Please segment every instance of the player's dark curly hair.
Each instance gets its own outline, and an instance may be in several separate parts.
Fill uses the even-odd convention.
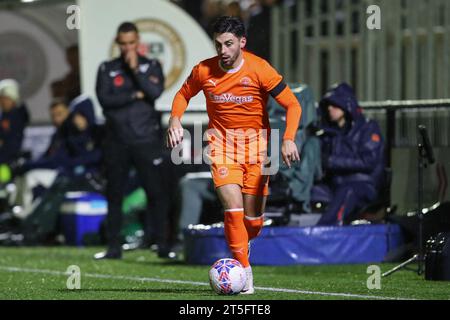
[[[213,32],[218,34],[225,33],[231,33],[235,35],[235,36],[239,38],[245,36],[246,36],[246,31],[245,26],[242,20],[236,17],[228,16],[221,16],[214,22],[213,27]]]

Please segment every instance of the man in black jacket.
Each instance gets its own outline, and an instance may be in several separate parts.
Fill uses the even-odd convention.
[[[138,54],[139,34],[135,24],[128,22],[123,22],[118,28],[116,42],[120,49],[121,56],[111,61],[102,63],[98,71],[96,89],[97,95],[106,119],[106,131],[104,155],[106,167],[108,211],[106,226],[108,245],[108,250],[95,255],[95,259],[120,259],[122,254],[121,248],[122,202],[124,195],[130,167],[135,167],[147,196],[148,204],[148,210],[144,230],[148,238],[152,232],[158,246],[158,253],[160,257],[168,257],[169,253],[165,238],[168,206],[167,195],[164,185],[163,175],[162,134],[160,122],[160,113],[154,108],[155,100],[162,94],[164,87],[164,78],[161,65],[158,61],[144,57]]]

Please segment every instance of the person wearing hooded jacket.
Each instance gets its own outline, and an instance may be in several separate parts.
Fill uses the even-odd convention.
[[[355,213],[371,202],[376,200],[384,179],[385,160],[384,155],[384,144],[379,126],[375,121],[365,118],[356,98],[352,87],[345,82],[331,87],[319,102],[319,109],[322,115],[321,136],[322,165],[324,172],[322,183],[313,188],[313,199],[320,199],[329,204],[317,225],[342,225],[351,221],[354,217]]]
[[[58,179],[68,178],[74,180],[82,180],[87,174],[98,171],[101,163],[101,154],[99,138],[96,137],[97,128],[93,104],[90,98],[86,96],[80,96],[72,101],[69,106],[61,100],[55,100],[50,106],[50,113],[55,130],[46,152],[39,159],[29,160],[24,162],[18,161],[13,171],[17,177],[16,182],[19,186],[20,191],[16,200],[17,204],[22,208],[19,217],[24,218],[30,214],[40,202],[35,200],[46,194],[46,190],[53,186]],[[36,190],[42,191],[36,196]]]
[[[56,236],[59,232],[58,217],[58,213],[68,191],[98,192],[97,186],[92,184],[87,175],[96,173],[100,169],[102,154],[100,146],[101,137],[97,136],[97,127],[93,104],[90,98],[86,96],[79,96],[70,103],[69,107],[70,113],[61,128],[61,133],[64,138],[64,163],[58,168],[56,177],[51,185],[39,199],[34,201],[32,205],[24,210],[24,214],[25,218],[21,226],[24,237],[24,245],[55,243]]]
[[[69,106],[70,112],[66,126],[64,127],[65,135],[67,138],[67,146],[68,158],[65,165],[69,168],[68,174],[77,175],[95,172],[99,170],[102,159],[101,145],[102,135],[100,128],[96,122],[96,118],[92,101],[87,95],[80,95],[70,102]]]
[[[94,107],[91,99],[85,95],[81,95],[76,98],[68,105],[63,101],[58,99],[51,103],[50,110],[52,121],[55,127],[55,131],[51,138],[48,148],[42,156],[35,160],[27,161],[15,169],[16,174],[23,174],[32,170],[39,169],[55,170],[55,175],[60,174],[69,176],[84,173],[85,170],[94,170],[98,168],[101,162],[100,139],[96,122]]]

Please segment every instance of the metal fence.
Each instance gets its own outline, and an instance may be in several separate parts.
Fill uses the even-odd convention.
[[[422,143],[422,139],[418,135],[418,125],[425,125],[435,154],[436,164],[425,170],[424,197],[425,204],[429,206],[434,203],[448,201],[449,197],[449,191],[447,185],[447,174],[450,170],[450,99],[443,100],[398,101],[368,102],[361,103],[365,116],[374,119],[379,123],[384,135],[386,143],[386,153],[388,165],[392,169],[393,177],[391,188],[391,202],[399,207],[399,213],[404,213],[415,208],[417,201],[417,194],[416,190],[418,181],[417,168],[418,142]]]
[[[446,148],[450,147],[450,99],[445,100],[396,101],[372,102],[362,102],[361,104],[367,117],[374,119],[379,123],[386,141],[387,158],[390,165],[392,161],[392,148],[408,148],[417,146],[418,142],[418,132],[417,128],[419,124],[426,126],[432,146],[438,148]]]
[[[446,0],[287,0],[272,9],[272,62],[288,81],[306,83],[310,85],[316,94],[322,94],[333,83],[347,81],[355,88],[358,96],[361,100],[379,101],[384,100],[437,99],[450,98],[450,1]],[[368,30],[366,21],[370,16],[366,11],[370,5],[378,5],[381,10],[381,30]]]

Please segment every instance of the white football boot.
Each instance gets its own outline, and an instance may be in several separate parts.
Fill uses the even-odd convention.
[[[245,286],[241,292],[241,294],[254,294],[255,290],[254,291],[253,281],[253,277],[252,270],[251,266],[244,268],[247,277]]]

